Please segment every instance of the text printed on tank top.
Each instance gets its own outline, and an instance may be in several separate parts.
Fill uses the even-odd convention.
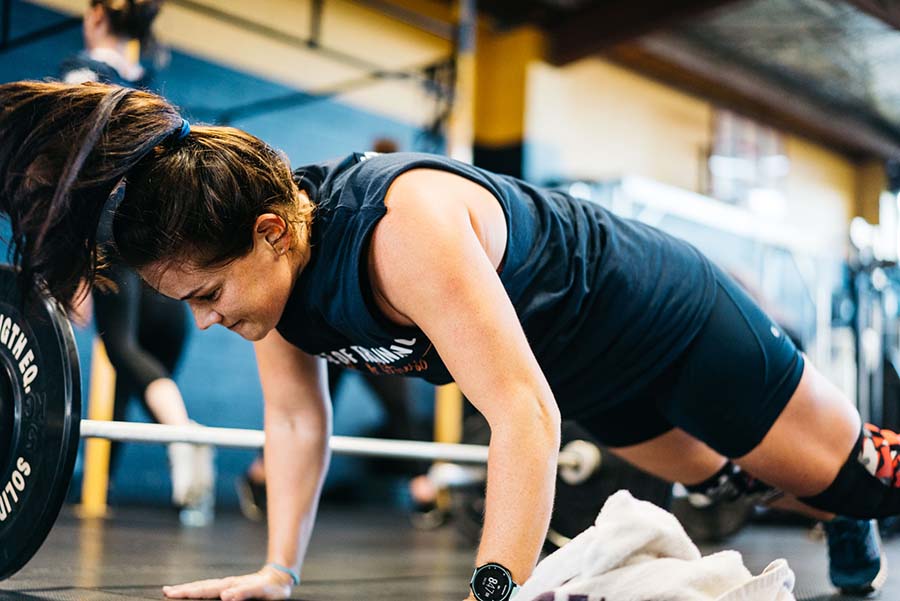
[[[428,363],[424,357],[432,347],[429,341],[427,345],[417,344],[417,338],[406,339],[397,338],[387,345],[374,347],[365,347],[357,345],[351,345],[339,349],[318,354],[330,363],[354,369],[368,372],[374,375],[399,375],[427,371]],[[422,346],[427,348],[418,348]]]

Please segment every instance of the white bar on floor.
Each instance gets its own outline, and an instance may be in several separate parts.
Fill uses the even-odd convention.
[[[128,422],[81,420],[81,437],[86,438],[98,438],[117,441],[166,444],[176,442],[209,445],[219,447],[258,449],[263,447],[265,436],[264,431],[258,430],[193,426],[172,426],[156,424]],[[393,440],[340,436],[332,436],[330,442],[333,453],[365,456],[485,464],[488,457],[488,447],[480,445],[457,444]],[[560,465],[576,465],[578,457],[560,454]]]

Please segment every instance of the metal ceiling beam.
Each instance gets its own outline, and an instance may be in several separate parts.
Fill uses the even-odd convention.
[[[389,0],[351,0],[356,4],[372,9],[405,24],[440,38],[447,41],[454,41],[456,32],[454,23],[442,20],[402,6]]]
[[[815,98],[799,83],[776,81],[767,75],[672,34],[658,33],[612,49],[605,55],[616,62],[681,89],[760,120],[775,127],[815,140],[856,160],[878,157],[886,159],[900,157],[900,131],[851,107],[838,107]]]
[[[887,24],[896,29],[900,30],[900,5],[894,0],[845,0],[850,4]]]
[[[555,65],[560,66],[581,58],[604,51],[615,45],[673,25],[736,0],[682,0],[676,3],[669,0],[609,0],[577,12],[562,23],[547,30],[550,43],[548,60]]]
[[[359,54],[363,56],[347,53],[341,50],[324,46],[314,37],[305,38],[267,25],[197,0],[167,0],[169,4],[176,5],[201,15],[291,47],[310,50],[349,67],[354,67],[365,73],[377,73],[382,78],[393,77],[398,78],[405,77],[418,81],[427,86],[432,83],[420,72],[430,65],[418,65],[402,69],[388,69],[368,59],[376,54],[363,47]],[[313,8],[311,30],[313,36],[317,35],[318,29],[316,23],[315,4]]]

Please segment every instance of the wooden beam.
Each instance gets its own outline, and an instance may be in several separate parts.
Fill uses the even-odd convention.
[[[564,22],[547,30],[550,40],[549,59],[551,63],[560,66],[581,58],[604,51],[615,45],[673,25],[734,1],[730,0],[682,0],[675,2],[668,0],[610,0],[574,14]]]
[[[655,34],[611,49],[604,56],[624,66],[722,106],[755,118],[774,127],[806,137],[823,144],[857,161],[876,157],[886,159],[900,156],[900,135],[895,128],[877,123],[856,111],[834,106],[813,97],[799,86],[771,80],[764,74],[695,45],[673,34]]]

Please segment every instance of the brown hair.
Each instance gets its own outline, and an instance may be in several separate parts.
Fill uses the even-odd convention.
[[[56,83],[20,82],[0,85],[0,210],[9,216],[12,232],[12,257],[20,268],[24,286],[42,285],[67,308],[82,278],[92,282],[97,270],[96,230],[102,213],[114,191],[124,183],[124,194],[112,220],[116,246],[123,259],[135,268],[189,258],[201,268],[221,265],[249,253],[253,246],[253,226],[258,215],[269,212],[282,216],[295,234],[297,226],[308,226],[313,210],[312,203],[300,203],[286,158],[255,137],[238,129],[219,127],[194,127],[186,138],[179,139],[183,120],[175,108],[159,96],[146,92],[100,84],[69,85]]]

